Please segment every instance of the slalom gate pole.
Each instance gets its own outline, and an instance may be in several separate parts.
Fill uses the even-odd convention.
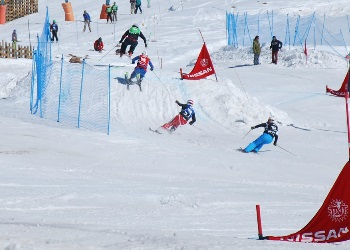
[[[258,234],[259,240],[262,240],[263,238],[262,227],[261,218],[260,209],[260,205],[256,205],[257,220],[258,228]]]
[[[112,51],[115,47],[114,47],[110,50],[104,55],[98,60],[100,61],[102,59]]]
[[[285,149],[278,145],[275,146],[277,146],[283,150],[295,156],[298,156]]]
[[[245,135],[242,139],[244,139],[252,130],[251,128]]]

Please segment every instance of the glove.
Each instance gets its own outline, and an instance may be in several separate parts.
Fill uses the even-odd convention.
[[[122,42],[122,40],[120,40],[119,43],[120,45]]]
[[[252,125],[251,130],[255,129],[254,125],[253,127]]]
[[[135,64],[135,61],[132,61],[132,64]]]
[[[145,43],[145,47],[147,48],[147,43]]]
[[[190,121],[189,124],[191,125],[195,122],[192,121]]]
[[[175,103],[178,104],[179,104],[178,100],[176,100]]]
[[[152,71],[153,71],[153,68],[149,69]]]
[[[275,146],[277,146],[277,142],[275,140],[274,145]]]

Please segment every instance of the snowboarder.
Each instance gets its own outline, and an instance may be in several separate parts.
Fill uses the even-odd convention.
[[[180,106],[181,106],[181,110],[179,114],[174,117],[171,121],[161,126],[161,128],[162,128],[169,131],[170,133],[174,131],[181,125],[185,125],[188,121],[190,119],[192,120],[188,123],[191,125],[195,122],[196,122],[195,112],[192,106],[193,106],[193,100],[188,100],[186,104],[182,104],[178,101],[177,100],[174,102]]]
[[[282,47],[282,42],[276,39],[276,36],[273,36],[273,40],[271,42],[270,49],[272,49],[272,63],[277,64],[278,56],[278,52]]]
[[[147,51],[143,51],[141,55],[137,56],[132,59],[132,64],[136,64],[135,63],[137,60],[137,65],[131,75],[129,79],[129,81],[132,81],[132,78],[135,78],[138,74],[139,76],[139,82],[141,83],[147,71],[148,64],[150,66],[150,70],[153,71],[154,67],[150,59],[147,54]]]
[[[99,51],[101,53],[104,47],[104,45],[102,41],[102,38],[101,37],[94,42],[94,47],[95,51]]]
[[[15,51],[17,47],[17,45],[18,40],[16,30],[13,30],[12,37],[12,46]]]
[[[137,10],[139,9],[140,10],[140,14],[142,14],[141,4],[141,0],[136,0],[135,10],[135,14],[137,14]]]
[[[112,18],[113,22],[117,22],[117,17],[118,5],[117,7],[116,2],[114,2],[114,4],[112,6]]]
[[[50,26],[50,31],[52,32],[52,36],[51,41],[54,41],[55,37],[56,38],[56,42],[58,42],[57,31],[58,33],[58,26],[55,20],[53,20],[53,22]]]
[[[244,150],[244,152],[248,153],[252,151],[256,153],[261,149],[264,144],[270,144],[273,140],[274,138],[274,146],[277,146],[278,134],[278,126],[274,123],[274,119],[271,117],[269,117],[267,122],[266,123],[262,123],[258,125],[254,126],[251,127],[251,130],[261,127],[265,128],[263,134],[254,141],[249,144]]]
[[[91,31],[91,29],[90,24],[91,20],[90,16],[86,11],[85,9],[83,15],[84,21],[84,25],[83,32],[85,32],[86,28],[86,26],[88,26],[90,33]]]
[[[126,53],[126,49],[130,44],[130,47],[128,53],[129,56],[133,56],[132,55],[135,49],[138,44],[138,37],[140,36],[143,40],[146,48],[147,48],[147,44],[146,39],[142,32],[140,30],[138,26],[138,24],[133,24],[131,28],[124,33],[117,46],[118,48],[119,44],[122,44],[119,52],[121,57]]]
[[[136,4],[136,0],[130,0],[131,10],[130,8],[131,14],[133,14],[135,13]]]
[[[253,41],[253,45],[254,61],[254,65],[256,65],[260,64],[259,62],[259,58],[261,51],[260,43],[259,40],[259,36],[256,36]]]

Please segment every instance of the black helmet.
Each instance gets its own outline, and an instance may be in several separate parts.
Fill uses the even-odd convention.
[[[97,40],[102,41],[102,38],[101,37]]]
[[[139,28],[138,24],[136,23],[135,23],[131,26]]]

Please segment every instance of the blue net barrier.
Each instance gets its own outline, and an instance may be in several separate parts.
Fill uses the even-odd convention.
[[[286,46],[302,46],[306,43],[309,48],[315,49],[319,46],[324,45],[339,56],[343,58],[348,54],[348,50],[347,46],[350,42],[350,26],[348,16],[344,17],[333,17],[319,16],[314,13],[311,15],[302,17],[298,15],[276,15],[272,12],[268,12],[255,15],[248,15],[248,13],[226,13],[227,44],[237,48],[240,46],[251,46],[255,36],[259,35],[261,45],[269,45],[274,35]],[[338,26],[341,22],[341,27]]]
[[[76,63],[65,62],[62,57],[60,62],[51,60],[51,45],[49,16],[47,11],[42,35],[38,38],[38,48],[34,53],[32,71],[30,106],[31,113],[41,117],[77,127],[95,131],[106,132],[108,135],[110,131],[110,66],[106,69],[97,69],[87,64],[84,59],[82,64]]]

